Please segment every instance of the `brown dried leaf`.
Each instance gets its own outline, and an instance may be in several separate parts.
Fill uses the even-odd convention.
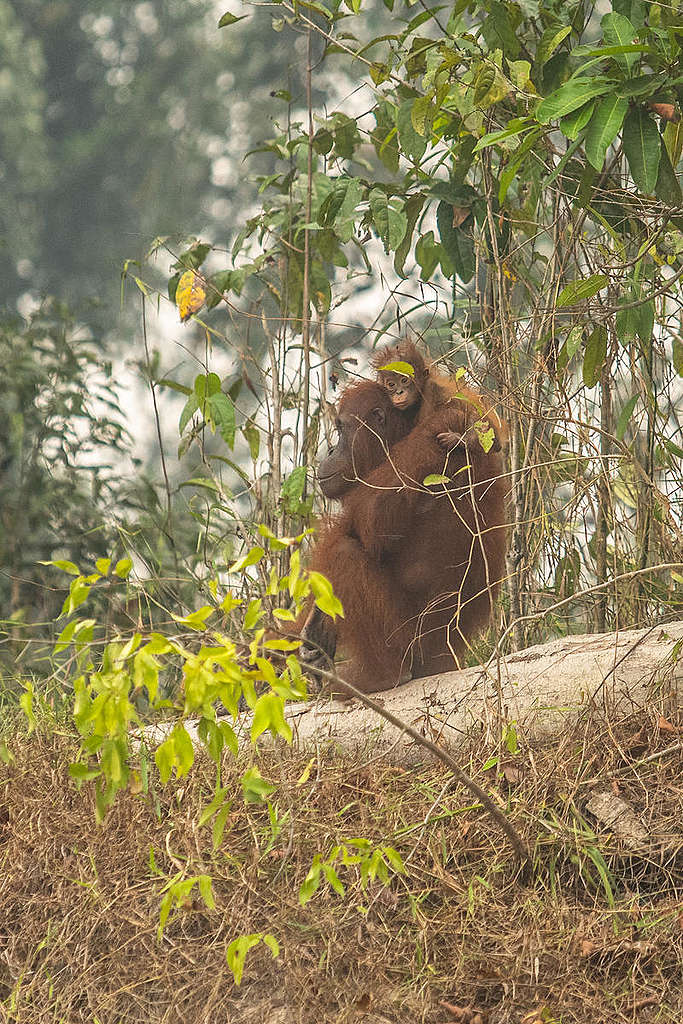
[[[651,101],[649,104],[650,109],[663,119],[662,120],[674,123],[678,123],[680,120],[680,114],[672,103],[666,103]]]
[[[661,715],[659,715],[657,721],[657,727],[660,733],[676,734],[680,731],[679,728],[674,725]]]

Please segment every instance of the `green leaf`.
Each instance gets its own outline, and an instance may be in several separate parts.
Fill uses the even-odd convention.
[[[114,571],[116,576],[122,579],[126,579],[130,573],[133,566],[132,558],[125,557],[117,561]]]
[[[383,101],[378,104],[374,112],[376,121],[376,125],[371,134],[371,139],[378,156],[387,169],[393,173],[398,172],[399,162],[398,134],[394,114],[394,108],[388,103]]]
[[[624,405],[619,416],[615,432],[618,439],[622,441],[630,421],[639,398],[638,394],[631,396]]]
[[[292,737],[292,730],[284,717],[284,699],[275,693],[271,692],[261,695],[258,699],[253,710],[253,717],[251,729],[251,738],[253,743],[264,732],[268,730],[274,735],[279,735],[285,739],[287,743],[291,743]]]
[[[582,344],[584,328],[582,324],[577,324],[572,327],[567,337],[565,345],[568,359],[571,359]]]
[[[605,42],[612,46],[625,46],[632,43],[636,35],[636,30],[628,18],[614,11],[606,14],[602,19],[601,25]],[[625,53],[614,57],[617,64],[629,75],[638,58],[637,53]]]
[[[420,236],[415,247],[415,258],[421,269],[420,279],[427,282],[431,277],[440,261],[441,253],[441,246],[435,242],[433,230],[428,232]]]
[[[660,135],[652,117],[642,107],[632,107],[626,115],[623,130],[623,147],[632,177],[641,192],[651,194],[654,190],[657,182],[661,155]]]
[[[407,225],[405,234],[400,244],[396,250],[394,260],[394,268],[398,276],[403,276],[403,271],[405,260],[409,251],[415,226],[425,201],[424,195],[420,193],[409,197],[404,204],[404,212],[406,216]]]
[[[182,435],[189,421],[200,406],[196,394],[193,392],[189,397],[181,413],[178,429],[179,435]]]
[[[231,449],[234,445],[236,426],[235,411],[234,406],[229,396],[219,391],[207,397],[207,407],[211,417],[215,423],[221,436]]]
[[[592,100],[577,110],[567,115],[560,120],[559,128],[568,139],[572,140],[576,140],[583,128],[587,125],[591,118],[595,109],[596,100]]]
[[[243,625],[244,631],[249,631],[256,626],[263,613],[262,610],[262,600],[254,598],[248,604],[244,619]]]
[[[270,795],[274,792],[275,787],[262,777],[258,767],[252,766],[242,776],[241,782],[244,798],[246,802],[257,803],[261,803]]]
[[[655,187],[655,194],[660,201],[669,206],[680,206],[683,202],[683,196],[678,178],[673,168],[665,142],[662,137],[661,144],[661,155],[657,179]]]
[[[536,110],[536,118],[540,123],[544,123],[561,118],[582,106],[590,100],[611,90],[614,83],[603,76],[590,79],[579,79],[571,80],[563,85],[540,103]]]
[[[258,429],[254,424],[252,420],[248,420],[242,428],[242,433],[248,443],[251,458],[254,462],[258,459],[260,448],[260,433]]]
[[[646,74],[627,79],[618,84],[615,91],[616,95],[628,97],[634,97],[643,95],[657,91],[661,86],[661,77],[651,74]]]
[[[401,149],[406,155],[412,158],[418,164],[427,149],[427,139],[414,129],[412,117],[413,99],[408,99],[401,104],[396,113],[396,126],[398,131]]]
[[[423,137],[427,136],[431,128],[431,123],[434,109],[434,105],[431,97],[427,95],[417,98],[413,103],[411,111],[411,119],[412,125],[417,134]]]
[[[275,937],[270,933],[262,933],[262,940],[263,942],[271,952],[273,958],[277,958],[279,956],[280,948],[279,944]]]
[[[644,6],[642,0],[612,0],[612,7],[614,11],[628,18],[632,24],[638,29],[643,28],[645,15]]]
[[[220,19],[218,23],[218,28],[228,27],[242,20],[248,16],[246,15],[240,16],[236,16],[229,12],[226,12]]]
[[[507,128],[499,131],[489,132],[480,139],[474,147],[473,154],[481,150],[497,143],[516,136],[527,130],[531,127],[530,119],[526,118],[516,118],[514,126],[511,121]]]
[[[374,225],[384,245],[385,253],[396,250],[404,238],[407,226],[407,218],[401,201],[394,198],[389,199],[385,193],[380,189],[375,188],[370,192],[369,203]]]
[[[584,145],[586,156],[592,165],[598,171],[602,169],[604,163],[606,152],[621,128],[628,109],[628,100],[612,95],[603,99],[598,103],[587,129]]]
[[[244,556],[236,561],[228,568],[228,572],[241,572],[248,567],[257,564],[261,559],[265,553],[265,549],[259,546],[255,546]]]
[[[464,284],[468,283],[474,275],[475,263],[474,244],[471,236],[461,229],[453,227],[453,206],[447,202],[441,201],[437,209],[437,222],[441,243],[455,273]]]
[[[295,515],[302,499],[307,477],[307,468],[304,466],[297,466],[282,483],[281,492],[281,496],[288,512]]]
[[[673,344],[672,361],[675,371],[679,377],[683,377],[683,342],[677,338],[673,338]]]
[[[605,362],[607,351],[607,329],[601,325],[594,329],[587,341],[584,354],[583,369],[583,382],[588,387],[593,387],[599,381],[602,368]]]
[[[155,751],[155,762],[160,775],[162,785],[165,785],[169,780],[175,761],[175,747],[172,733]]]
[[[558,30],[555,26],[548,28],[544,31],[537,48],[536,57],[536,63],[540,68],[547,62],[560,44],[571,32],[571,25]]]
[[[59,560],[39,561],[39,564],[46,565],[51,565],[74,576],[80,576],[80,569],[72,562],[67,560],[63,560]]]
[[[240,985],[242,979],[245,962],[247,954],[252,948],[258,944],[261,939],[260,933],[258,934],[244,935],[232,941],[228,946],[226,952],[226,957],[227,963],[233,975],[236,985]]]
[[[401,361],[396,361],[384,365],[378,368],[379,371],[393,372],[412,377],[414,377],[415,371],[413,366],[409,363]]]
[[[311,570],[308,574],[308,579],[312,593],[314,594],[315,604],[324,612],[335,619],[337,615],[344,617],[343,607],[339,599],[335,596],[331,582],[321,573]]]
[[[608,285],[609,280],[605,275],[599,274],[595,274],[586,279],[574,281],[569,284],[561,291],[556,304],[557,308],[575,304],[583,300],[590,298]]]

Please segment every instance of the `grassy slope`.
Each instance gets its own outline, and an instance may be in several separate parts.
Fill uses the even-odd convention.
[[[517,827],[535,848],[538,873],[522,880],[499,834],[460,788],[444,790],[449,776],[441,766],[402,767],[368,757],[316,756],[303,782],[310,755],[273,751],[260,761],[262,771],[278,784],[276,802],[282,828],[273,828],[266,808],[235,800],[221,844],[214,852],[210,826],[197,828],[198,815],[210,797],[212,772],[209,765],[155,797],[129,794],[115,806],[103,828],[94,824],[92,793],[77,792],[66,771],[72,743],[59,734],[13,740],[14,763],[0,771],[0,1021],[120,1022],[267,1022],[470,1022],[476,1024],[567,1022],[679,1022],[683,1017],[683,963],[681,754],[671,754],[634,772],[623,773],[623,753],[641,723],[627,724],[618,736],[585,731],[510,760],[506,779],[485,773]],[[302,909],[296,896],[314,855],[354,835],[392,844],[406,861],[407,875],[362,891],[354,868],[340,869],[346,899],[324,888]],[[594,841],[581,811],[590,788],[576,781],[599,775],[633,805],[656,835],[648,854],[630,855],[606,834]],[[209,873],[214,878],[215,911],[195,899],[171,917],[160,943],[156,937],[163,880],[150,869],[149,848],[165,875]],[[224,951],[236,934],[271,931],[281,944],[278,960],[262,945],[250,952],[241,986],[235,986]],[[649,726],[635,754],[646,755],[672,741]],[[610,874],[601,880],[591,849],[602,851]],[[227,765],[223,783],[240,791],[235,768]],[[484,754],[476,750],[468,767],[475,772]]]

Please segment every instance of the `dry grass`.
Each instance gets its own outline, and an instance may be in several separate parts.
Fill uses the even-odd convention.
[[[261,758],[261,770],[278,785],[275,800],[283,828],[273,830],[266,808],[235,800],[220,847],[213,852],[210,825],[200,829],[195,822],[210,796],[213,773],[208,765],[157,795],[126,795],[101,828],[94,823],[92,793],[76,791],[66,772],[72,741],[54,734],[13,741],[15,763],[2,769],[0,811],[0,1017],[15,1022],[63,1021],[67,1024],[266,1022],[464,1022],[495,1024],[679,1022],[683,1017],[683,864],[681,751],[622,774],[628,749],[639,757],[671,745],[671,736],[632,722],[606,732],[593,727],[510,759],[505,776],[484,775],[536,853],[537,872],[522,879],[500,836],[460,788],[444,790],[449,775],[439,764],[411,768],[329,752],[314,759],[307,779],[300,780],[311,755],[276,751]],[[324,888],[302,909],[296,895],[315,853],[354,835],[395,846],[406,862],[407,874],[363,891],[353,868],[339,871],[348,891],[344,900]],[[599,776],[633,806],[652,833],[647,848],[631,853],[605,831],[593,840],[583,809],[592,787],[580,781]],[[196,898],[172,916],[160,943],[156,937],[163,879],[150,869],[150,847],[163,873],[212,874],[217,907],[211,912]],[[226,945],[238,934],[271,931],[282,946],[276,961],[262,944],[249,954],[241,987],[236,986],[225,960]],[[609,871],[610,894],[589,849],[601,850]],[[240,793],[237,770],[227,765],[224,783]],[[484,754],[478,749],[464,767],[477,772]]]

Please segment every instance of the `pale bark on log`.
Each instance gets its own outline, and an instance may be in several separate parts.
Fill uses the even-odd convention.
[[[372,695],[388,710],[429,737],[454,749],[474,735],[485,745],[497,741],[505,724],[514,722],[518,737],[528,740],[559,734],[587,714],[607,717],[612,723],[643,708],[670,717],[683,698],[683,657],[683,620],[664,625],[615,633],[574,635],[519,651],[489,665],[427,677]],[[379,752],[392,748],[401,758],[416,742],[357,701],[319,700],[306,703],[292,703],[286,707],[286,717],[293,729],[295,745],[305,748],[332,742],[349,751],[372,748]],[[144,731],[149,741],[161,740],[171,727],[156,726]],[[250,715],[241,716],[239,732],[248,736]]]

